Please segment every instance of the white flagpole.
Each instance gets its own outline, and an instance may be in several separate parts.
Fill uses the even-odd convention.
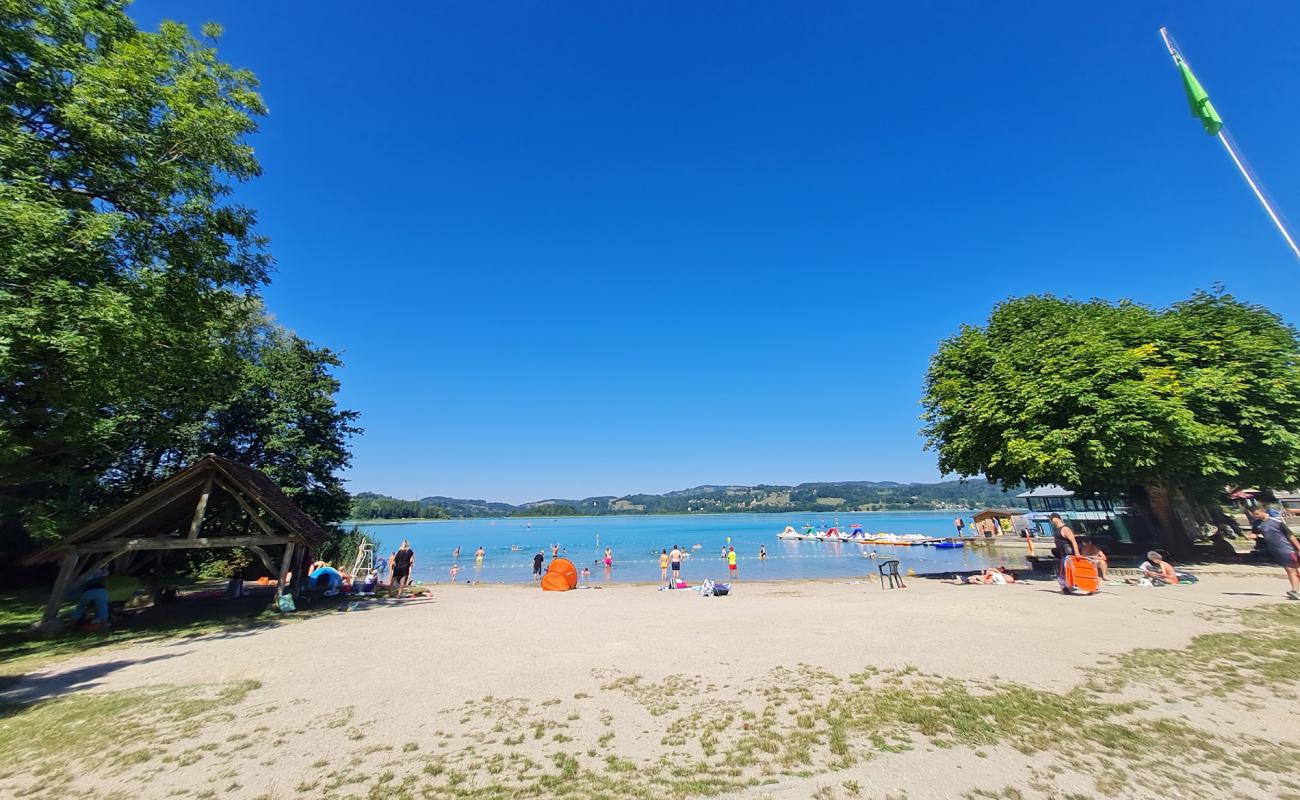
[[[1300,248],[1269,201],[1253,175],[1241,159],[1227,136],[1222,126],[1216,135],[1261,205],[1280,233],[1295,256],[1300,260]],[[1160,33],[1169,52],[1177,64],[1185,60],[1174,44],[1166,28],[1162,27]]]
[[[1260,203],[1283,237],[1293,253],[1300,259],[1300,249],[1280,218],[1254,179],[1237,154],[1222,129],[1217,136],[1239,170]]]

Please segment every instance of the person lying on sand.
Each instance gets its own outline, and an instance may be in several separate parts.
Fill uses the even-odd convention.
[[[956,585],[1004,585],[1016,582],[1015,576],[1004,567],[999,567],[995,569],[986,570],[981,574],[964,577],[955,575],[953,579],[942,580],[941,583]]]

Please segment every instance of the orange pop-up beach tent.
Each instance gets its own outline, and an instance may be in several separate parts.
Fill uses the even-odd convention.
[[[576,568],[569,560],[561,558],[555,558],[551,562],[546,573],[541,580],[541,587],[543,591],[565,591],[577,588],[578,574]]]

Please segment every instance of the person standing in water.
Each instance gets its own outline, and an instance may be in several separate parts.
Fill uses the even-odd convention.
[[[401,598],[403,588],[409,583],[409,576],[414,564],[415,552],[410,548],[409,541],[404,539],[400,548],[393,554],[390,587],[397,587],[397,599]]]
[[[675,588],[680,579],[682,558],[682,553],[678,545],[675,544],[669,555],[670,564],[672,575],[670,588]]]
[[[552,558],[557,558],[560,546],[559,543],[551,544],[551,554]]]
[[[604,553],[604,565],[607,570],[612,567],[612,549],[606,546]]]
[[[542,568],[544,560],[544,552],[540,550],[533,556],[533,576],[535,580],[540,579],[542,575]]]
[[[669,557],[666,549],[661,549],[661,554],[659,558],[659,563],[661,571],[661,585],[666,584],[668,579],[669,563]]]
[[[475,558],[476,566],[481,566],[483,562],[485,554],[485,549],[480,545],[475,552]]]
[[[727,560],[730,578],[734,579],[737,575],[737,558],[734,547],[728,547]]]
[[[759,554],[760,561],[765,561],[767,556],[766,551],[764,545],[760,545]]]
[[[461,552],[461,547],[457,546],[452,553],[453,559],[459,559]]]

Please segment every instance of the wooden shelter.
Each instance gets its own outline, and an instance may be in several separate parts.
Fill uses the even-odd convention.
[[[55,621],[66,589],[122,556],[134,567],[143,562],[135,557],[140,552],[245,547],[257,555],[273,576],[278,576],[276,597],[282,593],[295,556],[322,546],[328,539],[327,532],[295,505],[267,475],[251,467],[209,454],[117,509],[25,559],[27,565],[58,560],[61,565],[41,623],[44,627]],[[279,560],[273,559],[267,547],[279,548]]]
[[[1011,533],[1011,521],[1017,514],[1015,510],[1004,508],[991,508],[980,511],[972,517],[977,531],[989,532],[990,530],[996,534]]]

